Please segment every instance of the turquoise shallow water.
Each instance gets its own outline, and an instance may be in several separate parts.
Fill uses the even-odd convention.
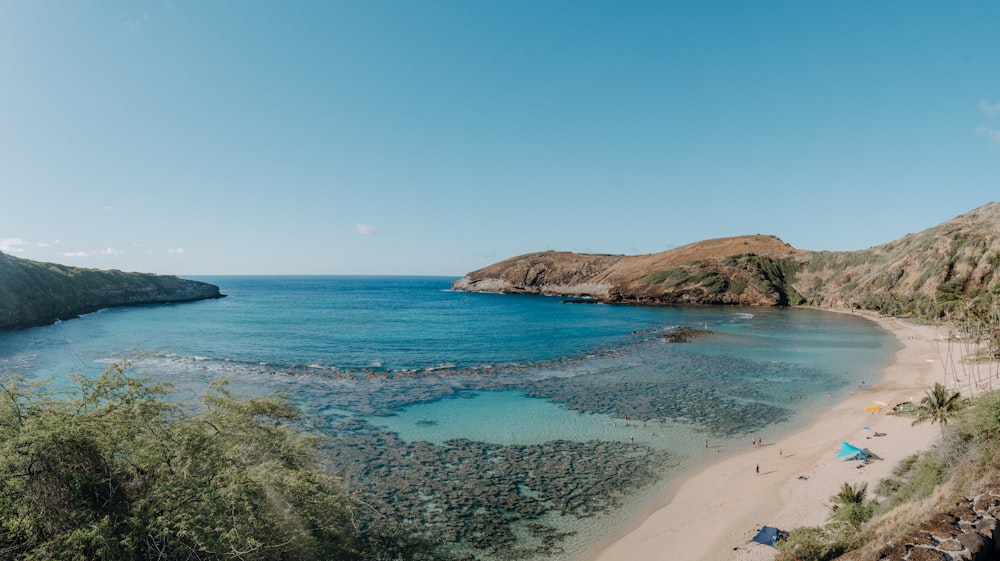
[[[376,426],[395,432],[405,441],[424,441],[440,444],[455,437],[505,445],[518,444],[543,444],[548,441],[562,439],[585,441],[594,439],[621,440],[628,436],[616,427],[617,421],[605,415],[586,413],[571,410],[547,400],[529,397],[520,391],[500,390],[479,393],[469,398],[449,399],[413,405],[402,409],[391,416],[373,417],[368,420]]]
[[[520,558],[577,558],[654,501],[669,480],[719,454],[745,446],[750,434],[769,436],[791,429],[863,381],[875,381],[897,347],[892,337],[861,317],[808,310],[636,307],[564,303],[560,298],[450,292],[447,277],[218,277],[201,279],[218,284],[228,298],[189,304],[108,310],[50,326],[0,334],[0,372],[59,382],[69,372],[97,373],[111,360],[142,354],[133,370],[178,383],[177,399],[195,401],[198,391],[214,378],[226,377],[245,392],[276,391],[288,395],[329,438],[337,469],[352,476],[377,505],[405,514],[415,526],[452,538],[479,557],[527,547]],[[687,343],[669,343],[662,337],[680,325],[709,332]],[[577,532],[542,548],[548,532]],[[496,543],[477,543],[476,532],[501,536]],[[703,441],[714,444],[707,455]]]

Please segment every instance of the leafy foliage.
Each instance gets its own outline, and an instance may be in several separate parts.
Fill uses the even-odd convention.
[[[944,427],[955,413],[965,406],[965,402],[958,391],[949,392],[941,383],[935,383],[934,387],[926,392],[917,409],[917,416],[913,422],[914,425],[925,422],[938,423],[943,433]]]
[[[869,539],[872,526],[868,523],[876,514],[908,502],[922,499],[931,495],[934,489],[946,481],[953,466],[950,462],[956,460],[953,455],[945,456],[936,447],[928,451],[905,458],[895,466],[891,477],[881,480],[876,489],[877,494],[885,498],[882,502],[869,501],[867,483],[855,486],[845,482],[837,494],[831,497],[832,511],[828,523],[821,527],[806,527],[789,530],[787,539],[777,544],[779,551],[776,561],[826,561],[859,547]]]
[[[757,272],[762,280],[762,289],[766,291],[773,291],[779,295],[779,305],[796,305],[804,302],[804,298],[793,288],[792,284],[799,269],[798,264],[793,260],[785,258],[776,259],[764,256],[748,256],[749,263]]]
[[[967,410],[963,411],[958,417],[959,422],[956,436],[965,440],[981,440],[994,441],[1000,437],[1000,390],[980,395]]]
[[[804,300],[791,285],[799,266],[794,260],[783,258],[775,258],[746,253],[726,257],[719,262],[709,261],[688,263],[684,266],[673,266],[650,274],[643,278],[645,283],[661,285],[665,291],[681,287],[698,287],[707,295],[719,296],[727,293],[738,296],[743,294],[751,283],[760,293],[776,295],[778,305],[802,304]]]
[[[862,504],[865,500],[867,493],[867,483],[860,484],[856,487],[846,482],[845,482],[838,493],[831,498],[831,501],[835,503],[834,510],[836,510],[840,507],[848,506],[856,504]]]
[[[679,266],[675,266],[655,272],[642,279],[649,284],[663,284],[665,288],[672,288],[685,282],[689,279],[689,275],[683,267]]]
[[[806,527],[798,528],[788,533],[788,537],[776,543],[778,553],[775,557],[775,561],[828,561],[836,558],[846,552],[856,548],[866,536],[859,534],[854,526],[833,523],[820,527]]]
[[[150,303],[187,301],[221,297],[218,287],[197,281],[181,279],[171,276],[86,269],[20,259],[0,253],[0,329],[9,329],[50,323],[58,319],[66,319],[107,307]]]
[[[874,512],[875,504],[871,502],[866,502],[867,492],[867,483],[854,486],[845,482],[838,493],[830,498],[834,504],[832,508],[833,512],[831,518],[836,521],[847,523],[856,528],[871,518]]]
[[[74,377],[75,390],[61,393],[15,379],[0,388],[0,557],[30,560],[110,560],[335,559],[339,560],[431,558],[431,548],[423,542],[366,528],[357,508],[343,491],[339,481],[321,469],[313,438],[300,431],[297,410],[280,397],[235,399],[223,384],[216,384],[205,394],[201,411],[194,414],[167,400],[170,386],[128,376],[124,365],[113,365],[97,378]]]
[[[958,410],[948,417],[952,420],[943,436],[941,443],[927,451],[907,457],[896,465],[891,476],[879,482],[876,492],[885,498],[880,506],[880,510],[887,511],[906,503],[925,499],[943,484],[948,483],[961,495],[972,496],[978,493],[981,486],[993,484],[996,480],[996,466],[1000,459],[1000,449],[995,445],[1000,433],[1000,390],[979,395],[968,407]],[[934,394],[933,390],[927,393],[929,398]],[[944,496],[954,496],[954,492]]]
[[[887,498],[884,508],[891,508],[908,502],[922,499],[930,496],[934,489],[946,481],[949,473],[949,467],[948,458],[940,453],[938,449],[934,448],[921,454],[916,454],[901,461],[894,469],[890,477],[882,480],[876,488],[877,493]]]
[[[747,287],[748,283],[747,279],[741,277],[737,277],[730,280],[728,289],[731,294],[738,295],[742,295]]]

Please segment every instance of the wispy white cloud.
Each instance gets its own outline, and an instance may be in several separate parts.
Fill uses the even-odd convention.
[[[167,250],[168,255],[169,254],[182,254],[186,253],[184,248],[177,247],[179,248],[171,248]]]
[[[377,228],[373,226],[366,224],[356,224],[355,229],[356,233],[363,236],[372,235],[378,232]]]
[[[124,251],[114,248],[105,248],[105,249],[93,251],[81,251],[63,252],[58,255],[64,257],[79,257],[102,256],[113,256],[122,254]]]
[[[976,129],[977,134],[984,136],[993,144],[1000,145],[1000,130],[997,130],[992,127],[987,125],[983,125]]]
[[[25,251],[21,246],[25,245],[25,242],[19,238],[0,238],[0,251],[7,253],[22,253]]]
[[[35,242],[35,246],[43,248],[51,247],[60,244],[62,240],[56,239],[51,241],[45,242],[41,241],[39,242]]]
[[[990,116],[995,116],[1000,115],[1000,101],[994,103],[984,98],[979,101],[978,107],[985,115]]]

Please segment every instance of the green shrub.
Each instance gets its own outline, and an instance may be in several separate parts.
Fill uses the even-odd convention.
[[[913,283],[911,287],[911,291],[915,292],[919,291],[924,285],[930,276],[931,274],[931,270],[925,270]]]
[[[321,469],[315,439],[300,428],[297,410],[278,396],[235,399],[223,385],[214,385],[204,396],[201,410],[194,414],[168,399],[170,386],[128,376],[124,365],[114,365],[97,378],[74,377],[74,390],[58,392],[15,379],[0,388],[0,550],[6,559],[115,560],[200,560],[247,559],[356,560],[432,558],[434,548],[417,540],[395,539],[391,532],[365,527],[362,513],[342,489],[340,481]]]
[[[970,440],[977,439],[994,439],[1000,436],[1000,391],[993,391],[979,396],[973,401],[971,406],[962,412],[957,421],[957,431],[956,436]]]
[[[845,482],[838,493],[830,498],[833,503],[831,520],[848,524],[857,528],[872,517],[875,509],[875,503],[867,500],[867,483],[854,486]]]
[[[679,266],[674,266],[651,274],[646,276],[643,280],[650,284],[664,284],[666,288],[671,288],[687,280],[689,276],[685,269]]]
[[[742,295],[745,291],[748,285],[748,281],[744,278],[741,277],[731,278],[729,285],[728,291],[735,295]]]
[[[705,271],[690,279],[695,283],[701,285],[708,294],[721,294],[727,292],[729,285],[729,280],[725,275],[712,271]]]
[[[939,284],[937,288],[937,303],[944,308],[952,308],[958,305],[961,301],[965,290],[965,286],[968,279],[961,277],[955,277]]]
[[[904,480],[921,457],[919,453],[907,457],[900,461],[893,469],[889,478],[882,479],[877,485],[875,491],[879,495],[886,497],[891,497],[897,493],[903,486]]]
[[[836,509],[831,515],[831,520],[848,524],[857,528],[873,517],[877,504],[871,500],[866,502],[849,504]]]
[[[823,527],[802,527],[789,531],[786,539],[777,542],[776,547],[778,551],[774,561],[828,561],[837,557],[855,547],[851,532],[840,531],[840,527],[833,525],[828,525]]]
[[[929,496],[937,486],[945,482],[950,467],[936,447],[921,454],[910,456],[898,464],[892,473],[892,477],[882,480],[876,488],[878,494],[886,497],[885,508],[891,508],[912,501],[921,499]]]

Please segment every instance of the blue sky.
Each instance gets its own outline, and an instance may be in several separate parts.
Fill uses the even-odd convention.
[[[507,257],[545,249],[632,254],[658,252],[702,239],[754,233],[774,234],[801,250],[852,250],[870,247],[940,223],[1000,197],[1000,2],[965,2],[441,1],[207,2],[178,0],[77,2],[7,0],[0,2],[0,251],[20,257],[79,266],[175,274],[436,274],[457,276]]]

